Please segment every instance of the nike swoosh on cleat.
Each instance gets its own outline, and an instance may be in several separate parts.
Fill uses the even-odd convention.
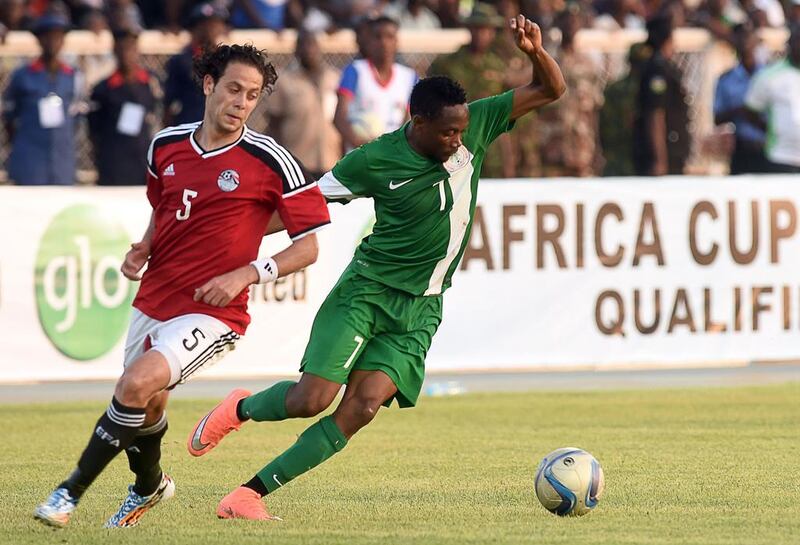
[[[390,181],[389,186],[389,190],[394,190],[414,180],[412,179],[414,178],[403,181],[395,183],[394,181]]]
[[[209,412],[200,422],[197,427],[193,436],[191,444],[193,449],[200,451],[206,448],[209,444],[203,444],[200,439],[205,426],[208,419],[211,415]]]

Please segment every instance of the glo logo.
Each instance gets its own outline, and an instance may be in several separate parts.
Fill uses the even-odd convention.
[[[130,244],[129,236],[116,220],[107,216],[97,206],[80,204],[65,209],[54,218],[42,238],[36,259],[35,288],[39,318],[45,332],[56,348],[69,357],[78,360],[90,360],[103,355],[115,345],[126,329],[134,291],[119,270],[124,255]]]

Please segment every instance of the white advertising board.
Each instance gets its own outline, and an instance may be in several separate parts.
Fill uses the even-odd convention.
[[[612,180],[482,181],[471,238],[452,288],[444,295],[444,319],[427,360],[428,371],[541,368],[585,366],[723,364],[738,361],[800,358],[800,300],[800,242],[797,231],[797,206],[800,190],[796,176],[772,177],[629,179]],[[1,382],[115,378],[120,372],[130,301],[137,287],[115,272],[129,244],[140,237],[151,213],[142,188],[42,188],[0,187],[0,335],[4,349],[0,354]],[[251,326],[236,350],[202,376],[221,377],[293,374],[296,370],[317,308],[351,258],[353,250],[372,222],[372,202],[364,199],[346,206],[331,205],[333,224],[320,234],[320,259],[311,268],[272,285],[255,287],[250,297]],[[271,255],[289,243],[284,233],[265,238],[260,255]]]

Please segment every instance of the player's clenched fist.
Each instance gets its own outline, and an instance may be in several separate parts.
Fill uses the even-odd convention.
[[[135,281],[141,280],[141,276],[139,272],[147,262],[150,255],[150,247],[148,243],[142,241],[131,244],[131,248],[126,255],[123,263],[120,268],[123,275],[130,280]]]
[[[195,302],[201,301],[212,306],[221,307],[225,306],[251,284],[258,282],[259,278],[256,270],[252,265],[248,265],[235,270],[213,278],[196,290],[193,298]]]
[[[514,33],[516,44],[518,48],[527,54],[531,54],[542,47],[542,34],[539,25],[520,14],[515,18],[510,20],[510,27]]]

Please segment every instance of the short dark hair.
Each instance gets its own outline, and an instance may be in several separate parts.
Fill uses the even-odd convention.
[[[386,15],[381,15],[376,17],[370,18],[368,19],[368,23],[371,28],[376,28],[381,25],[385,24],[389,24],[399,28],[399,22],[396,20]]]
[[[660,50],[672,35],[674,26],[672,18],[667,13],[661,13],[648,20],[646,24],[648,35],[646,43],[652,47],[656,51]]]
[[[458,82],[446,76],[432,76],[420,80],[414,87],[411,94],[409,103],[411,116],[419,115],[428,119],[435,119],[441,115],[443,108],[467,103],[466,92]]]
[[[255,67],[263,77],[262,89],[271,94],[274,85],[278,78],[277,73],[265,50],[260,50],[251,44],[241,45],[237,44],[229,45],[220,44],[204,50],[193,62],[194,79],[201,85],[205,76],[210,75],[216,84],[224,73],[229,63],[237,62]]]

